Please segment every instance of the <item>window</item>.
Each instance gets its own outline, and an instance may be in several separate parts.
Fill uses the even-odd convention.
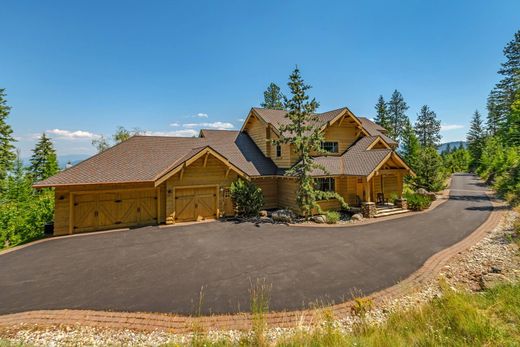
[[[331,177],[326,177],[328,178],[318,178],[316,181],[316,189],[326,192],[334,192],[335,190],[335,179]]]
[[[321,146],[322,150],[333,153],[338,153],[338,142],[325,141],[321,143]]]
[[[276,145],[276,157],[280,157],[282,156],[282,152],[281,145]]]

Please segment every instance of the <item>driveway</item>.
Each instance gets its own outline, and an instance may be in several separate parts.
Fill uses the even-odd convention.
[[[461,240],[486,220],[492,208],[490,202],[484,193],[485,188],[473,175],[454,175],[450,199],[433,211],[378,223],[341,228],[291,227],[267,224],[260,225],[223,223],[217,222],[167,228],[149,227],[125,231],[57,239],[37,244],[0,256],[0,314],[43,309],[84,309],[126,311],[168,312],[192,314],[197,311],[200,291],[203,287],[202,313],[228,313],[249,310],[249,289],[258,277],[272,285],[270,310],[286,310],[299,309],[317,303],[333,303],[386,288],[405,278],[420,267],[431,255]]]

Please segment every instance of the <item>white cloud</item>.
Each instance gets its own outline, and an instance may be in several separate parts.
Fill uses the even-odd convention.
[[[147,131],[143,134],[145,135],[150,136],[162,136],[183,137],[189,137],[198,136],[199,132],[197,130],[191,129],[181,129],[183,130],[169,131],[165,132],[157,131]]]
[[[223,122],[218,121],[216,122],[208,123],[210,122],[197,123],[189,123],[183,124],[183,127],[192,129],[193,128],[209,128],[213,129],[224,130],[233,129],[234,125],[231,123],[227,122]]]
[[[453,130],[462,129],[466,126],[463,125],[455,124],[442,124],[441,127],[441,131],[448,131]]]
[[[242,122],[246,121],[244,120],[246,119],[240,118],[238,119],[237,120],[237,121]]]
[[[197,114],[193,116],[196,118],[208,118],[208,114],[204,113],[197,113]]]
[[[57,139],[68,139],[72,140],[79,139],[90,139],[95,138],[100,136],[98,135],[88,131],[78,130],[74,131],[59,129],[53,129],[51,130],[47,130],[46,133],[50,134],[55,135]]]
[[[172,127],[178,127],[181,125],[179,123],[176,122],[168,124]]]

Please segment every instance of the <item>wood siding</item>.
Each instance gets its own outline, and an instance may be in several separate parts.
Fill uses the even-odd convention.
[[[267,130],[266,125],[261,122],[256,116],[251,116],[248,120],[248,122],[244,130],[248,134],[265,156],[269,156],[267,148]]]
[[[296,199],[297,194],[298,184],[296,179],[288,178],[279,178],[278,183],[278,208],[287,208],[292,210],[296,212],[299,210]]]
[[[262,189],[262,192],[264,196],[264,204],[263,209],[272,209],[278,207],[278,178],[255,178],[251,180],[253,183]]]

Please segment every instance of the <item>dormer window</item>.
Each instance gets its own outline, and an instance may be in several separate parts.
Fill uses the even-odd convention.
[[[281,145],[276,145],[276,157],[278,157],[278,158],[282,156],[282,152]]]
[[[338,153],[338,142],[327,141],[323,141],[322,143],[321,141],[321,149],[327,152],[336,153]]]

